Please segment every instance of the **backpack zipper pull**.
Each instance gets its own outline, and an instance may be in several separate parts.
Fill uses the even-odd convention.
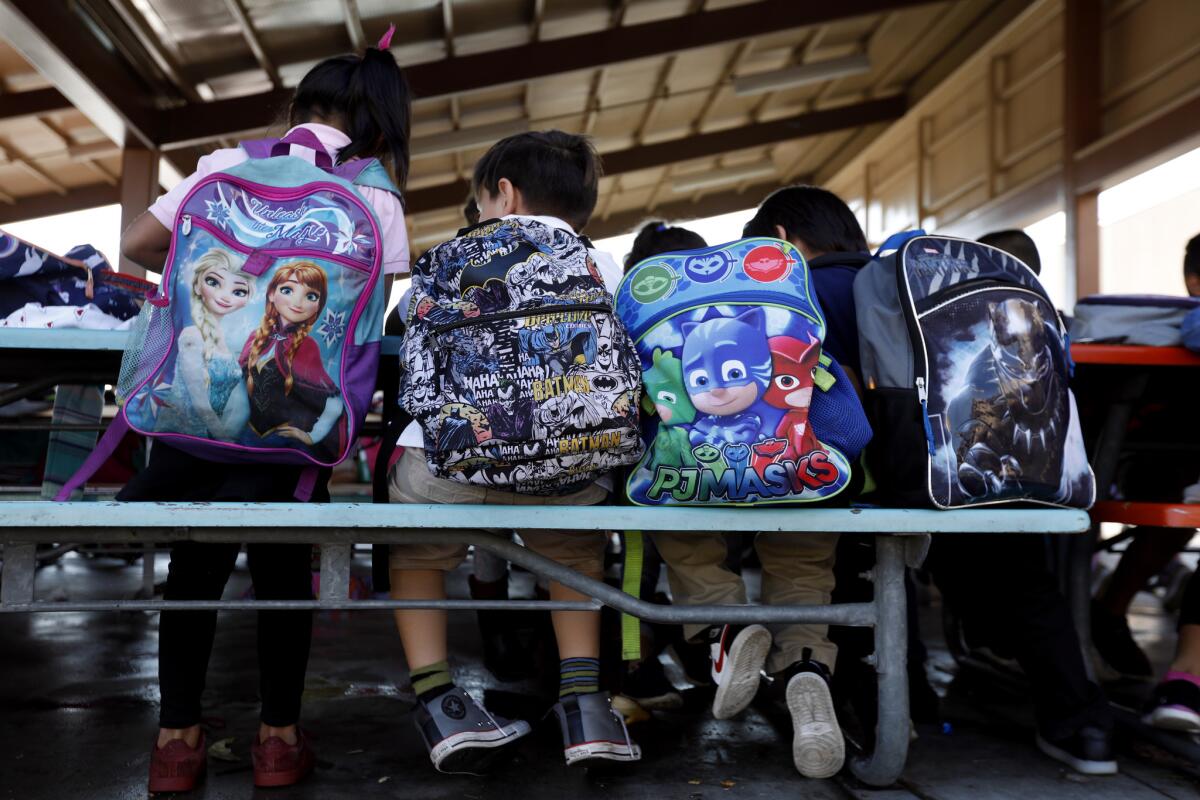
[[[928,400],[925,377],[917,377],[915,380],[915,385],[921,409],[922,417],[929,453],[933,457],[936,453],[932,427],[928,412]]]
[[[186,214],[182,216],[181,232],[185,236],[189,236],[192,228],[192,220],[190,214]]]

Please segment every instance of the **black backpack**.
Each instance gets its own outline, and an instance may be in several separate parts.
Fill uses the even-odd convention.
[[[400,405],[420,423],[424,433],[426,459],[434,475],[464,483],[502,487],[528,494],[564,493],[616,467],[636,462],[642,453],[638,424],[641,374],[632,343],[612,310],[612,300],[583,238],[533,220],[511,218],[481,223],[425,253],[415,265],[406,334],[401,351]]]
[[[951,508],[1001,503],[1029,502],[1086,508],[1095,500],[1095,482],[1087,460],[1075,402],[1068,386],[1071,368],[1069,345],[1061,319],[1032,269],[1008,253],[973,241],[914,231],[889,238],[874,260],[859,273],[854,286],[866,404],[875,436],[868,450],[868,463],[886,503]]]

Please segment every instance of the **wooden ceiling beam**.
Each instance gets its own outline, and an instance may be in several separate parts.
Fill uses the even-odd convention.
[[[365,35],[360,12],[356,0],[341,0],[346,29],[354,51],[360,54],[364,52],[368,45]]]
[[[452,0],[441,0],[442,24],[444,41],[447,58],[453,58],[456,53],[454,41],[454,20],[453,15]]]
[[[224,0],[229,12],[241,30],[243,36],[260,66],[267,75],[273,86],[277,89],[283,87],[277,68],[266,52],[259,34],[243,3],[243,0]]]
[[[74,211],[78,211],[119,202],[120,191],[118,186],[106,183],[71,189],[65,194],[49,193],[31,196],[15,197],[13,205],[0,205],[0,225]]]
[[[837,3],[796,3],[792,0],[763,0],[753,3],[647,23],[611,27],[602,31],[455,57],[405,67],[414,95],[423,99],[517,83],[560,73],[598,69],[620,63],[748,39],[755,36],[925,3],[930,0],[841,0]],[[237,132],[258,129],[269,125],[290,98],[290,90],[282,89],[262,94],[186,106],[164,112],[163,147],[208,140]],[[305,61],[336,54],[329,42],[314,43],[304,50]]]
[[[594,240],[628,233],[650,219],[661,219],[671,223],[684,223],[693,220],[753,208],[759,204],[769,193],[779,188],[779,181],[757,183],[742,190],[731,190],[707,195],[698,200],[686,200],[659,205],[653,212],[645,210],[625,211],[615,213],[605,220],[593,219],[586,228],[586,234]],[[623,254],[612,254],[619,257]]]
[[[37,90],[0,94],[0,120],[10,119],[28,116],[36,116],[69,110],[73,106],[57,89],[51,88]]]
[[[80,10],[43,0],[0,0],[0,32],[31,65],[54,84],[63,96],[110,139],[119,145],[136,140],[153,147],[159,136],[152,92],[99,41],[82,19],[74,17]]]
[[[835,108],[811,112],[788,118],[611,152],[602,155],[605,176],[610,176],[677,163],[824,133],[898,119],[905,113],[908,104],[903,96],[894,96]],[[462,180],[406,192],[406,207],[410,213],[418,213],[460,204],[471,190],[470,181]]]
[[[189,102],[202,102],[203,99],[196,86],[183,75],[175,56],[167,52],[166,40],[153,30],[142,12],[133,6],[131,0],[109,0],[111,7],[130,30],[140,46],[162,72]]]

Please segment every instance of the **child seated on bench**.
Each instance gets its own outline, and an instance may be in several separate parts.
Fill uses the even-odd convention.
[[[476,165],[472,184],[483,221],[521,216],[573,234],[588,222],[597,200],[599,159],[587,138],[556,131],[521,133],[495,144]],[[531,729],[526,721],[507,721],[489,713],[453,681],[448,661],[446,613],[438,610],[400,610],[394,615],[419,703],[415,720],[438,771],[477,774]],[[599,613],[592,611],[553,611],[552,617],[561,663],[559,702],[554,707],[562,732],[567,764],[596,760],[637,761],[641,750],[631,741],[620,717],[612,710],[609,695],[599,689]],[[402,434],[398,444],[406,449],[389,476],[392,503],[481,503],[505,505],[592,505],[605,501],[611,487],[597,481],[569,494],[548,496],[520,494],[499,488],[461,483],[433,476],[425,460],[422,431],[414,422]],[[445,598],[445,574],[459,565],[467,554],[467,546],[455,544],[393,545],[390,558],[392,598],[409,600]],[[593,578],[601,578],[606,534],[527,530],[521,536],[529,548]],[[606,254],[589,250],[610,294],[623,276],[620,267]],[[589,598],[558,583],[550,584],[550,598],[557,601],[577,601]]]
[[[713,704],[713,716],[726,719],[739,713],[753,701],[764,666],[792,716],[794,728],[793,763],[805,777],[824,778],[837,774],[844,762],[844,743],[828,688],[838,649],[829,641],[826,625],[785,624],[769,626],[684,626],[690,640],[711,642],[712,677],[717,689]],[[743,231],[744,236],[765,236],[788,240],[799,249],[810,266],[813,286],[826,319],[824,347],[841,365],[857,387],[858,350],[852,284],[858,267],[867,260],[865,238],[852,212],[832,193],[809,185],[783,188],[767,198]],[[763,566],[762,593],[764,604],[828,605],[834,585],[833,566],[838,537],[836,533],[806,534],[759,533],[754,544]],[[721,533],[663,532],[653,538],[668,568],[674,602],[684,604],[746,604],[744,580],[726,566],[726,543]]]

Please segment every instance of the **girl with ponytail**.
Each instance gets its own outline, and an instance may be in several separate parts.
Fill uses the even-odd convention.
[[[268,284],[265,312],[261,324],[249,337],[239,358],[250,403],[250,429],[264,439],[282,436],[281,446],[298,443],[306,446],[314,455],[331,461],[341,449],[344,429],[343,403],[339,390],[324,368],[320,348],[309,334],[324,309],[328,295],[326,272],[312,261],[295,261],[280,266]]]
[[[236,359],[227,354],[219,321],[221,304],[205,305],[206,276],[218,274],[197,264],[198,296],[192,296],[193,325],[182,334],[175,380],[185,385],[179,392],[200,408],[206,400],[213,415],[202,414],[212,433],[221,427],[228,436],[239,413],[236,438],[261,437],[280,447],[302,448],[331,462],[340,451],[347,427],[342,401],[325,370],[317,341],[310,336],[324,309],[328,289],[324,272],[313,262],[291,262],[278,267],[270,282],[262,321]],[[405,77],[389,50],[392,28],[374,49],[321,61],[300,81],[287,113],[288,135],[300,129],[311,135],[290,137],[312,145],[290,144],[289,154],[316,163],[318,144],[335,164],[375,157],[390,171],[394,184],[381,180],[354,185],[378,216],[384,285],[409,269],[409,248],[401,196],[409,173],[410,93]],[[215,630],[216,611],[164,611],[159,626],[160,726],[150,759],[149,792],[185,792],[195,787],[205,774],[206,748],[200,725],[202,692]],[[287,786],[306,778],[315,763],[314,752],[298,723],[311,635],[311,611],[280,610],[261,613],[258,634],[261,710],[259,731],[251,746],[255,786]],[[149,463],[120,493],[120,500],[292,502],[302,474],[300,466],[216,463],[179,450],[163,438],[152,447]],[[168,254],[176,217],[186,197],[205,176],[243,164],[251,155],[242,147],[217,150],[199,160],[196,171],[156,202],[122,234],[121,254],[151,271],[160,273]],[[175,601],[220,598],[241,546],[182,541],[173,547],[165,596]],[[245,547],[257,598],[279,600],[311,600],[310,546],[260,542]],[[328,469],[320,471],[311,500],[328,502]],[[212,365],[228,357],[233,367],[218,377]],[[230,372],[236,385],[225,395],[226,372]]]

